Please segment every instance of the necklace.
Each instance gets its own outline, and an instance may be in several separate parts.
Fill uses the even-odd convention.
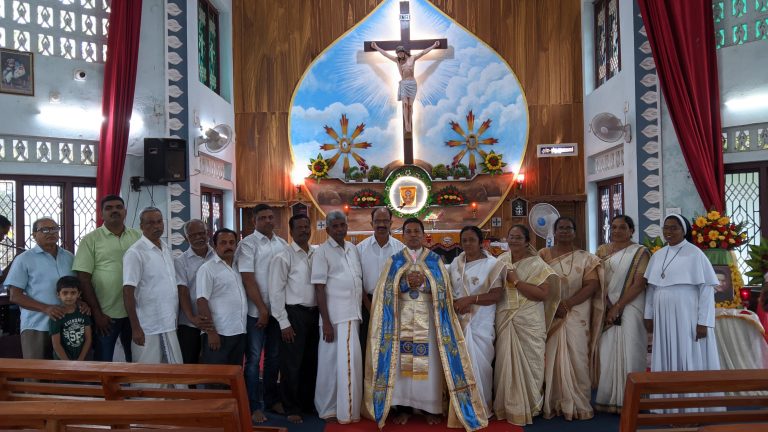
[[[608,270],[612,270],[611,260],[612,256],[618,253],[615,249],[615,247],[611,247],[611,252],[605,259],[605,263]],[[627,250],[630,245],[627,245],[627,246],[623,248],[623,251],[618,261],[619,266],[622,263]]]
[[[565,273],[564,268],[562,263],[562,259],[558,262],[562,272],[566,277],[569,276],[573,268],[574,260],[572,257],[568,273]],[[575,251],[575,247],[572,246],[571,251],[568,253],[572,253]],[[564,254],[563,254],[559,256],[566,255]]]
[[[671,264],[683,248],[685,246],[681,246],[675,254],[674,254],[672,259],[667,264],[666,260],[670,249],[668,248],[665,254],[665,257],[662,266],[661,278],[664,279],[665,277],[665,271]]]

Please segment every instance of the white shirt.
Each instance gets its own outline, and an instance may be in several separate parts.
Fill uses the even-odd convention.
[[[141,327],[145,335],[151,335],[176,331],[179,300],[174,264],[169,247],[161,240],[161,248],[157,246],[144,236],[143,236],[127,250],[123,258],[123,285],[135,286],[136,313]]]
[[[192,307],[193,314],[197,314],[196,299],[196,275],[201,265],[213,258],[217,254],[209,245],[205,258],[201,257],[195,253],[191,247],[186,250],[183,254],[174,259],[175,272],[176,276],[176,284],[187,287]],[[179,307],[179,324],[191,327],[196,327],[186,316]]]
[[[274,234],[271,239],[257,231],[254,232],[242,240],[238,246],[235,257],[235,261],[240,272],[253,272],[261,294],[262,299],[268,309],[270,307],[268,286],[269,282],[269,267],[272,259],[276,254],[285,250],[288,246],[287,242],[278,236]],[[249,308],[248,315],[253,317],[258,318],[259,314],[256,305],[249,301]]]
[[[248,303],[241,277],[236,267],[231,267],[215,253],[213,258],[203,264],[196,273],[196,298],[204,298],[208,301],[214,325],[218,334],[225,336],[232,336],[246,333],[246,326],[248,307]]]
[[[405,246],[402,242],[391,236],[382,248],[373,235],[359,243],[356,247],[360,256],[362,271],[363,286],[366,293],[372,295],[374,292],[384,266],[389,258],[402,250]]]
[[[362,290],[362,271],[357,249],[352,243],[345,241],[343,246],[339,245],[333,238],[329,239],[317,248],[313,256],[311,278],[312,284],[325,284],[325,292],[329,318],[332,324],[353,320],[361,320]]]
[[[311,260],[314,253],[312,247],[306,252],[294,242],[284,251],[276,255],[272,260],[269,283],[269,293],[271,314],[280,323],[280,328],[284,329],[291,326],[284,305],[298,305],[312,307],[317,305],[314,286],[310,283],[311,271]]]

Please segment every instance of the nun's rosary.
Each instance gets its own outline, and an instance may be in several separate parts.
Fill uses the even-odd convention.
[[[669,251],[669,247],[667,250],[665,254],[665,258],[662,267],[661,278],[664,279],[665,277],[665,271],[671,264],[683,248],[685,246],[682,246],[673,256],[672,261],[671,259],[669,263],[665,263],[668,256]]]

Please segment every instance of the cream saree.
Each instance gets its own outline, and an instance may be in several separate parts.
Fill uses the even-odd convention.
[[[601,275],[602,271],[599,258],[583,250],[577,250],[552,259],[549,249],[543,249],[538,253],[561,277],[561,300],[567,300],[581,289],[584,281],[595,280],[600,281],[600,286],[591,299],[572,307],[564,318],[555,318],[548,332],[545,353],[545,392],[543,412],[546,419],[560,414],[567,420],[578,419],[582,420],[592,418],[594,414],[590,402],[592,383],[597,381],[596,352],[603,318],[603,292]]]
[[[531,424],[534,417],[540,414],[543,405],[544,369],[544,358],[547,329],[551,322],[560,299],[560,278],[540,256],[529,257],[512,264],[509,252],[499,256],[499,261],[505,262],[510,270],[515,270],[521,281],[538,286],[548,281],[550,297],[544,302],[530,300],[521,294],[510,284],[505,283],[504,297],[496,306],[495,324],[497,333],[496,342],[496,361],[494,371],[495,398],[493,404],[493,410],[497,418],[518,425]]]
[[[619,324],[606,327],[603,331],[600,340],[600,378],[596,398],[596,410],[619,413],[621,410],[627,373],[646,371],[648,337],[643,322],[645,300],[644,291],[624,307]],[[623,294],[634,282],[636,275],[644,275],[650,256],[646,248],[637,244],[632,244],[626,248],[611,254],[608,245],[603,245],[596,253],[602,259],[607,289],[607,298],[611,305],[617,303]]]

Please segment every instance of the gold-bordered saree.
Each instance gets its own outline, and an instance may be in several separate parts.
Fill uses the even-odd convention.
[[[497,329],[496,344],[496,358],[494,372],[494,382],[495,396],[493,404],[494,413],[498,419],[521,426],[532,423],[534,417],[540,414],[543,405],[544,367],[545,348],[547,329],[551,324],[560,299],[560,277],[542,258],[536,255],[511,263],[511,255],[507,252],[499,257],[499,261],[505,262],[510,270],[514,270],[521,282],[539,286],[545,283],[549,286],[548,296],[544,302],[529,299],[524,296],[511,284],[505,281],[504,298],[497,304],[495,324]]]
[[[601,332],[604,306],[604,292],[601,261],[598,257],[583,250],[575,250],[552,259],[550,248],[539,251],[539,255],[561,276],[561,301],[569,299],[581,289],[585,281],[597,280],[599,284],[591,298],[578,305],[572,306],[564,317],[554,319],[548,333],[545,351],[545,394],[543,412],[545,418],[550,418],[556,415],[563,415],[566,420],[592,418],[594,414],[590,401],[592,385],[597,383],[599,372],[597,347]]]
[[[412,302],[401,300],[413,291],[408,287],[406,273],[414,269],[422,272],[426,277],[426,290],[430,295],[434,321],[428,324],[435,327],[437,346],[429,346],[425,349],[438,349],[450,401],[449,406],[448,427],[464,427],[468,432],[487,427],[487,417],[476,384],[459,320],[454,311],[449,275],[439,256],[425,248],[414,261],[407,248],[389,258],[385,266],[374,294],[366,353],[366,367],[364,385],[364,400],[363,415],[375,421],[380,429],[384,427],[390,408],[395,383],[398,360],[406,344],[401,343],[401,308]],[[411,357],[412,374],[419,375],[418,356],[414,341]],[[412,336],[417,338],[419,331],[412,332]]]

